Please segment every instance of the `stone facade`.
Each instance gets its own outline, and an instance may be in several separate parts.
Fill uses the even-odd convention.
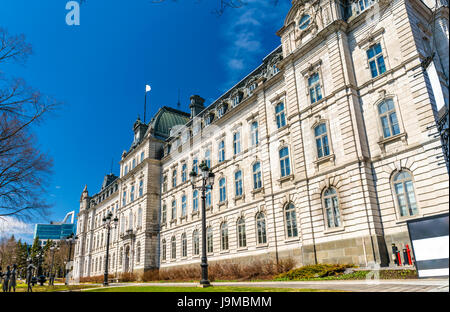
[[[364,266],[375,263],[385,266],[392,264],[390,247],[393,242],[400,248],[410,244],[406,220],[449,212],[448,170],[442,159],[441,141],[432,135],[430,128],[435,124],[440,106],[448,107],[448,56],[444,56],[442,47],[434,48],[441,41],[448,46],[448,3],[438,0],[436,27],[430,25],[434,4],[416,0],[316,1],[296,0],[278,33],[282,45],[269,54],[260,66],[209,106],[203,107],[204,100],[197,96],[191,97],[191,115],[189,121],[173,127],[166,139],[157,141],[163,155],[147,155],[142,166],[147,188],[141,204],[152,239],[142,236],[142,265],[133,269],[157,267],[164,269],[176,266],[199,264],[201,251],[201,195],[195,194],[189,181],[189,172],[204,159],[215,174],[215,184],[207,200],[207,226],[212,232],[208,261],[234,260],[248,263],[257,257],[277,260],[290,256],[299,265],[315,263],[352,263]],[[119,202],[118,215],[126,214],[128,207],[122,207],[119,198],[122,191],[131,184],[126,176],[119,179],[120,190],[113,199]],[[119,240],[112,248],[118,251],[124,244]],[[78,222],[83,224],[83,203]],[[98,206],[108,207],[112,199]],[[149,135],[146,140],[156,140]]]

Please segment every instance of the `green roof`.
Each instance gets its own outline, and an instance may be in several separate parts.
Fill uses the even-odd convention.
[[[153,133],[155,137],[160,139],[164,139],[168,138],[170,133],[170,129],[177,125],[185,125],[190,119],[190,114],[168,107],[164,106],[157,112],[155,116],[151,121],[149,125],[153,129]]]

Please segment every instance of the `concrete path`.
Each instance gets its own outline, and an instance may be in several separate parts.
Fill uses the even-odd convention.
[[[441,278],[443,279],[425,279],[403,280],[355,281],[357,280],[347,281],[302,281],[280,282],[273,281],[263,282],[214,282],[213,285],[218,286],[231,286],[254,287],[296,288],[335,290],[359,292],[449,292],[449,279]],[[123,283],[111,284],[110,287],[145,286],[156,286],[165,287],[169,286],[186,287],[195,287],[199,284],[190,282],[188,283]]]

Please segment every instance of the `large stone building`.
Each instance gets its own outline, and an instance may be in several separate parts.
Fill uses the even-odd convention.
[[[365,266],[371,263],[391,265],[391,243],[401,248],[410,243],[406,221],[449,212],[448,169],[444,161],[440,138],[431,135],[440,111],[448,110],[448,3],[443,0],[369,0],[349,1],[327,0],[308,1],[294,0],[281,29],[277,32],[282,44],[265,58],[262,64],[218,99],[206,107],[201,96],[191,96],[190,115],[164,106],[148,125],[137,121],[134,127],[135,136],[131,149],[122,155],[120,177],[107,176],[99,193],[89,198],[86,188],[82,195],[77,229],[79,237],[75,254],[75,277],[102,275],[105,255],[105,231],[101,225],[101,217],[109,210],[119,217],[119,228],[112,232],[110,272],[138,271],[158,267],[165,270],[175,266],[200,264],[201,236],[200,194],[193,190],[189,181],[189,171],[198,169],[200,161],[206,161],[216,175],[214,188],[207,195],[207,249],[209,262],[228,260],[250,262],[254,259],[277,259],[292,257],[298,265],[316,263],[353,263]]]

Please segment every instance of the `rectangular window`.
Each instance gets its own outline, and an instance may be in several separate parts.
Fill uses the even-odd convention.
[[[289,176],[290,174],[290,167],[289,152],[287,147],[283,148],[279,151],[280,162],[281,176],[282,177]]]
[[[251,140],[252,146],[254,146],[258,144],[259,140],[258,135],[259,135],[258,130],[258,121],[257,123],[256,121],[251,124]]]
[[[173,181],[172,179],[172,187],[176,187],[177,185],[177,171],[175,170],[173,170],[172,177]]]
[[[240,136],[240,132],[235,132],[233,136],[233,141],[234,155],[239,154],[241,151]]]
[[[314,74],[308,78],[308,83],[310,96],[311,104],[312,104],[322,99],[322,94],[321,90],[319,74],[317,73]]]
[[[124,191],[123,194],[122,203],[124,207],[126,204],[126,191]]]
[[[278,104],[277,105],[275,109],[276,117],[277,127],[280,128],[284,127],[286,124],[285,114],[285,110],[284,103],[282,102]]]
[[[142,197],[143,195],[143,182],[144,181],[140,180],[139,185],[139,197]]]
[[[384,101],[378,105],[378,111],[380,118],[384,138],[388,138],[388,137],[396,135],[400,133],[400,130],[393,101],[392,98]]]
[[[205,198],[206,203],[206,207],[211,207],[212,202],[211,201],[211,191],[209,188],[206,192],[206,200]]]
[[[235,195],[238,196],[242,196],[243,192],[242,183],[242,171],[237,171],[235,174]]]
[[[187,179],[187,166],[188,165],[184,164],[182,166],[182,183],[186,181]]]
[[[224,202],[226,199],[226,182],[224,178],[222,178],[219,183],[220,200],[220,202]]]
[[[134,196],[135,186],[133,185],[131,186],[130,197],[130,201],[134,201]]]
[[[197,175],[198,173],[198,160],[199,159],[195,158],[193,160],[193,170]]]
[[[207,168],[211,168],[211,159],[210,155],[211,153],[209,149],[208,148],[205,152],[205,159],[206,165],[209,167]]]
[[[366,51],[372,78],[374,78],[384,73],[386,70],[384,59],[382,52],[382,49],[380,43],[379,43],[372,46]]]
[[[186,216],[186,196],[183,196],[182,199],[182,215],[183,217]]]
[[[172,220],[174,220],[176,219],[176,200],[175,200],[173,201],[172,202],[172,216],[171,214]]]
[[[225,144],[223,139],[221,142],[220,140],[219,147],[219,156],[218,154],[219,158],[219,163],[224,161],[225,159]]]
[[[330,152],[327,133],[327,128],[325,123],[323,123],[314,128],[315,134],[316,144],[317,150],[317,154],[318,158],[325,157],[323,156],[327,156],[331,153]]]

